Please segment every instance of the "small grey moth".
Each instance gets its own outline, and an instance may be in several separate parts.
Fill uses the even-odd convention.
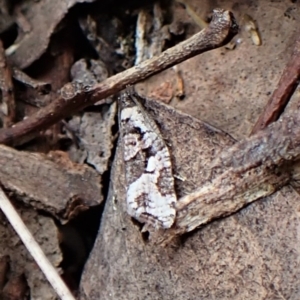
[[[150,225],[157,229],[161,228],[166,229],[170,228],[174,223],[176,215],[175,204],[177,200],[174,188],[174,180],[172,172],[172,165],[169,151],[155,121],[147,114],[140,103],[137,95],[127,89],[126,91],[122,93],[119,102],[119,116],[120,138],[122,139],[123,155],[125,165],[127,193],[126,197],[128,214],[140,222],[145,224],[146,229]]]

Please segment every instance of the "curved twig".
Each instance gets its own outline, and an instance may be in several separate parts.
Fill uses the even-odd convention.
[[[222,46],[229,42],[237,32],[238,27],[231,12],[220,9],[215,9],[213,13],[213,17],[209,26],[185,41],[167,50],[158,56],[143,62],[139,65],[113,76],[102,82],[92,87],[83,87],[70,83],[65,86],[60,96],[52,103],[35,114],[7,129],[0,129],[0,143],[12,145],[18,145],[28,141],[38,134],[38,132],[45,129],[71,114],[120,91],[128,85],[132,85],[187,59],[199,54]]]

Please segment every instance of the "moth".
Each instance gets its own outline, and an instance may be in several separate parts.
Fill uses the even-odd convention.
[[[176,215],[175,204],[177,200],[174,188],[174,178],[172,172],[172,164],[169,150],[163,138],[155,121],[147,114],[139,100],[139,96],[131,90],[128,89],[121,94],[119,101],[119,127],[125,168],[127,213],[141,223],[145,223],[144,229],[152,226],[156,229],[168,229],[173,225]]]

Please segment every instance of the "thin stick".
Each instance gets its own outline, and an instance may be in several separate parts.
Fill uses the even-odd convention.
[[[202,29],[208,26],[208,23],[198,15],[186,1],[187,0],[177,0],[175,1],[184,5],[186,10],[189,15],[198,26]]]
[[[283,186],[289,183],[298,184],[300,169],[299,165],[300,153],[300,115],[297,111],[290,115],[285,117],[253,135],[225,149],[216,157],[214,161],[203,170],[203,175],[207,179],[195,191],[180,198],[175,205],[176,211],[176,218],[175,223],[171,229],[163,232],[158,242],[165,245],[176,236],[192,231],[200,226],[208,223],[215,219],[232,214],[248,204],[274,193]]]
[[[158,56],[143,62],[139,65],[113,76],[104,81],[89,88],[80,86],[74,83],[70,83],[65,86],[60,96],[52,103],[35,114],[7,129],[0,129],[0,143],[12,145],[18,145],[28,141],[38,134],[39,131],[43,130],[64,118],[92,104],[119,92],[127,86],[132,85],[187,59],[199,54],[222,46],[229,42],[236,33],[238,28],[235,22],[233,15],[228,11],[217,9],[214,11],[212,20],[208,27],[199,32],[189,39],[167,50]]]
[[[12,125],[15,121],[15,114],[16,110],[15,105],[14,91],[12,79],[12,70],[8,64],[5,56],[5,52],[2,41],[0,39],[0,89],[2,93],[1,108],[3,127],[6,128]]]
[[[300,39],[298,39],[295,44],[292,56],[284,70],[276,89],[273,93],[267,104],[258,119],[252,130],[251,134],[253,134],[269,125],[271,123],[277,120],[285,108],[287,104],[294,92],[298,84],[298,81],[300,77]]]
[[[15,230],[34,259],[58,295],[62,300],[75,300],[75,299],[59,275],[56,270],[49,261],[40,247],[28,229],[3,191],[0,187],[0,207],[12,226]]]

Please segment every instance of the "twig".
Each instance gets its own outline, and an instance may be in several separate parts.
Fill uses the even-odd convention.
[[[196,24],[202,29],[207,27],[208,25],[208,23],[197,14],[187,2],[186,0],[176,0],[176,2],[180,3],[185,6],[186,11]]]
[[[232,14],[228,11],[216,9],[213,14],[213,18],[209,26],[189,39],[167,50],[158,56],[144,62],[123,72],[111,77],[104,81],[90,88],[83,87],[70,83],[66,85],[61,94],[61,96],[48,106],[42,109],[35,114],[7,129],[0,130],[0,143],[15,145],[23,143],[32,139],[41,130],[45,129],[64,118],[81,109],[110,96],[122,90],[128,85],[132,85],[183,61],[196,55],[215,48],[225,45],[237,32],[238,27]]]
[[[15,102],[13,90],[12,75],[12,71],[6,60],[5,51],[3,47],[2,41],[0,39],[0,87],[2,94],[2,101],[0,109],[2,114],[2,120],[4,128],[11,126],[15,120]]]
[[[254,135],[222,151],[221,153],[203,173],[206,179],[205,183],[197,190],[179,199],[176,205],[176,219],[174,227],[167,231],[163,236],[159,242],[167,242],[175,236],[192,230],[217,218],[231,214],[237,211],[246,205],[263,197],[270,195],[292,180],[297,180],[299,177],[300,168],[297,168],[295,163],[300,157],[300,116],[298,111],[291,116],[286,117]]]
[[[49,261],[40,247],[28,229],[3,191],[0,187],[0,207],[3,212],[8,220],[17,233],[32,256],[41,269],[47,279],[54,289],[58,295],[62,300],[75,300],[75,299],[59,275],[56,270]]]
[[[26,85],[31,87],[41,93],[46,93],[50,91],[51,87],[50,83],[42,82],[32,78],[25,73],[23,71],[16,68],[13,68],[12,71],[12,75],[14,79]]]
[[[253,128],[251,134],[253,134],[264,128],[273,122],[277,120],[285,108],[289,100],[293,94],[298,84],[298,81],[300,77],[300,39],[298,39],[295,44],[292,56],[283,72],[277,87],[273,93],[267,104],[264,109]]]

